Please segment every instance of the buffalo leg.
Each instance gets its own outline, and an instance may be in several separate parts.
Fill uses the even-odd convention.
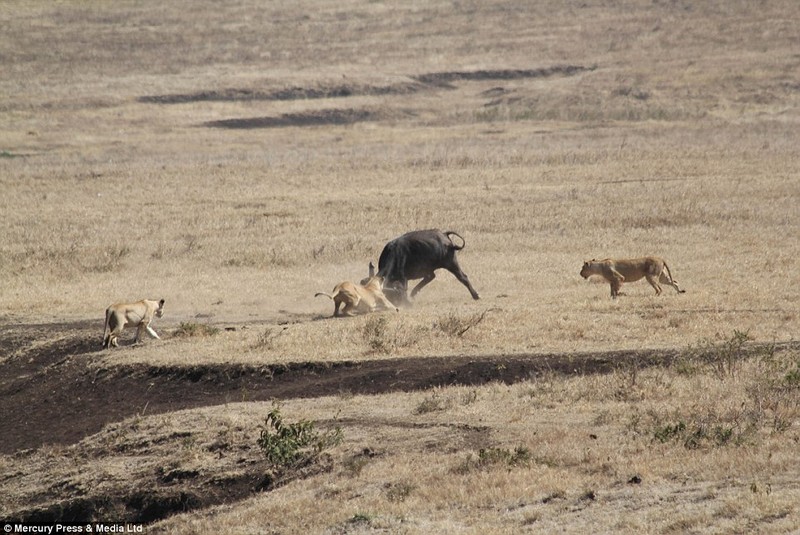
[[[408,285],[407,280],[403,280],[400,284],[398,290],[399,295],[400,293],[400,300],[403,305],[407,306],[411,306],[411,303],[408,297]]]
[[[407,281],[396,280],[388,283],[383,286],[383,293],[387,298],[395,307],[402,306],[411,306],[411,303],[408,298],[407,293]]]
[[[474,300],[479,300],[479,295],[477,292],[472,286],[467,275],[462,271],[457,264],[453,269],[449,269],[458,280],[464,285],[465,285],[471,294]]]
[[[435,276],[435,272],[431,272],[423,277],[423,278],[414,288],[411,293],[411,297],[414,298],[419,291],[425,286],[434,280]]]

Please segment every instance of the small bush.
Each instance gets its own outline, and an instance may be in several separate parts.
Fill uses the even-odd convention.
[[[320,433],[315,430],[315,422],[303,420],[293,424],[284,423],[279,407],[275,405],[268,415],[257,442],[271,464],[278,468],[290,468],[304,465],[316,460],[322,451],[341,443],[343,436],[341,429],[337,427],[331,431]]]
[[[477,401],[478,395],[477,389],[472,389],[462,394],[460,398],[462,405],[469,405]]]
[[[741,367],[742,363],[748,355],[745,345],[753,339],[745,332],[734,330],[733,335],[728,339],[718,343],[710,340],[704,340],[695,348],[689,348],[679,361],[683,363],[685,369],[691,361],[699,362],[709,367],[721,379],[735,375]]]
[[[396,484],[388,484],[386,494],[388,501],[393,502],[404,502],[416,487],[413,485],[406,483],[398,483]]]
[[[443,398],[438,391],[433,391],[430,395],[425,397],[417,406],[413,412],[417,415],[446,410],[451,406],[450,400],[443,399]]]
[[[500,448],[492,448],[480,449],[478,457],[479,464],[484,465],[504,464],[510,467],[517,466],[526,466],[530,464],[531,458],[531,454],[529,449],[518,445],[513,451]]]
[[[667,424],[660,426],[656,426],[653,431],[654,440],[655,439],[662,443],[665,443],[684,434],[687,425],[682,421],[675,424]]]
[[[117,271],[122,268],[124,261],[132,252],[129,246],[123,245],[116,245],[104,250],[101,256],[92,263],[86,266],[85,269],[92,272],[103,273],[107,273]]]
[[[355,513],[348,521],[349,524],[362,525],[360,524],[367,525],[371,524],[373,516],[365,513]]]
[[[502,466],[508,469],[519,467],[526,467],[530,465],[533,460],[530,450],[523,446],[517,446],[513,451],[506,449],[494,447],[480,449],[478,453],[477,459],[470,453],[465,460],[455,471],[462,474],[468,473],[474,469],[485,469],[497,466]]]
[[[174,334],[175,337],[184,337],[188,338],[193,337],[204,337],[213,336],[219,333],[219,329],[210,325],[191,322],[182,322]]]
[[[783,382],[783,387],[791,389],[800,389],[800,359],[794,365],[795,367],[784,375]]]
[[[370,462],[370,458],[366,456],[360,455],[356,455],[348,458],[344,463],[344,467],[351,477],[358,477],[361,473],[364,467]]]
[[[800,360],[795,356],[791,357],[775,358],[771,355],[762,360],[758,369],[746,389],[750,401],[753,407],[752,411],[759,419],[770,423],[774,431],[781,432],[790,429],[800,414]]]
[[[681,443],[686,449],[697,449],[705,447],[720,447],[728,445],[743,445],[756,432],[756,423],[751,416],[738,412],[723,416],[711,412],[704,414],[694,414],[690,416],[677,418],[677,422],[655,422],[651,431],[653,439],[663,443],[675,441]]]
[[[449,336],[462,337],[467,331],[481,323],[485,318],[488,312],[499,310],[495,308],[490,308],[479,314],[473,314],[465,317],[457,315],[453,313],[440,317],[433,325]]]
[[[362,333],[364,339],[371,350],[380,353],[388,353],[394,345],[388,332],[388,320],[385,316],[378,315],[367,318]]]
[[[437,319],[434,325],[441,331],[450,336],[462,336],[465,331],[469,328],[468,320],[455,314],[448,314],[450,315],[443,316]]]
[[[275,349],[277,338],[287,330],[287,326],[280,329],[271,327],[267,327],[259,336],[255,343],[253,345],[253,349],[263,349],[270,350]]]

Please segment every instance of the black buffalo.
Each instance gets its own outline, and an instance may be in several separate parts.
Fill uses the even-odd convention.
[[[426,285],[435,279],[435,270],[442,268],[447,269],[463,284],[467,287],[474,299],[479,299],[479,295],[472,286],[467,276],[461,269],[454,253],[464,247],[465,241],[460,235],[452,231],[443,232],[437,229],[428,229],[409,232],[392,240],[386,244],[379,258],[378,275],[384,278],[384,287],[386,295],[394,304],[409,304],[407,293],[408,280],[422,279],[411,292],[412,298]],[[461,242],[460,246],[454,243],[450,236],[457,236]],[[370,264],[370,271],[374,270]]]

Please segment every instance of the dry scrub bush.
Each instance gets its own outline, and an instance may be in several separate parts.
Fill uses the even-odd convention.
[[[746,333],[735,331],[730,338],[717,342],[703,341],[697,346],[689,348],[672,366],[678,380],[685,378],[703,380],[709,393],[709,397],[696,400],[692,405],[673,408],[651,408],[643,415],[637,413],[630,419],[633,430],[662,443],[676,442],[689,449],[718,447],[732,445],[760,444],[764,433],[783,433],[797,423],[800,416],[800,360],[796,350],[779,352],[771,345],[746,348],[745,343],[750,340]]]
[[[278,338],[288,329],[285,326],[281,328],[273,327],[266,327],[253,344],[252,349],[256,350],[260,349],[267,350],[274,350],[276,347]]]
[[[368,352],[380,354],[391,354],[399,350],[415,347],[430,336],[430,328],[402,319],[391,313],[370,314],[364,322],[361,332],[362,338],[367,346]]]
[[[466,316],[454,312],[440,317],[435,322],[435,326],[440,330],[446,334],[452,336],[462,337],[467,331],[481,323],[489,312],[500,310],[497,308],[489,308],[480,313],[477,313]]]

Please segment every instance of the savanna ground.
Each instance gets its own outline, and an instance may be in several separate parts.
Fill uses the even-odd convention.
[[[514,533],[525,532],[788,533],[800,526],[800,307],[799,6],[787,0],[755,2],[383,2],[351,1],[240,2],[3,2],[0,6],[0,417],[0,519],[146,521],[148,533]],[[412,228],[454,229],[467,239],[459,261],[482,297],[478,302],[446,271],[420,293],[412,309],[348,319],[331,319],[333,304],[313,294],[364,275],[386,241]],[[687,293],[656,296],[644,281],[625,286],[622,298],[612,302],[607,284],[578,277],[584,258],[661,254]],[[152,341],[101,352],[102,312],[112,301],[165,297],[166,315],[153,324],[164,340]],[[339,438],[296,462],[275,462],[258,443],[276,406],[285,420]]]

